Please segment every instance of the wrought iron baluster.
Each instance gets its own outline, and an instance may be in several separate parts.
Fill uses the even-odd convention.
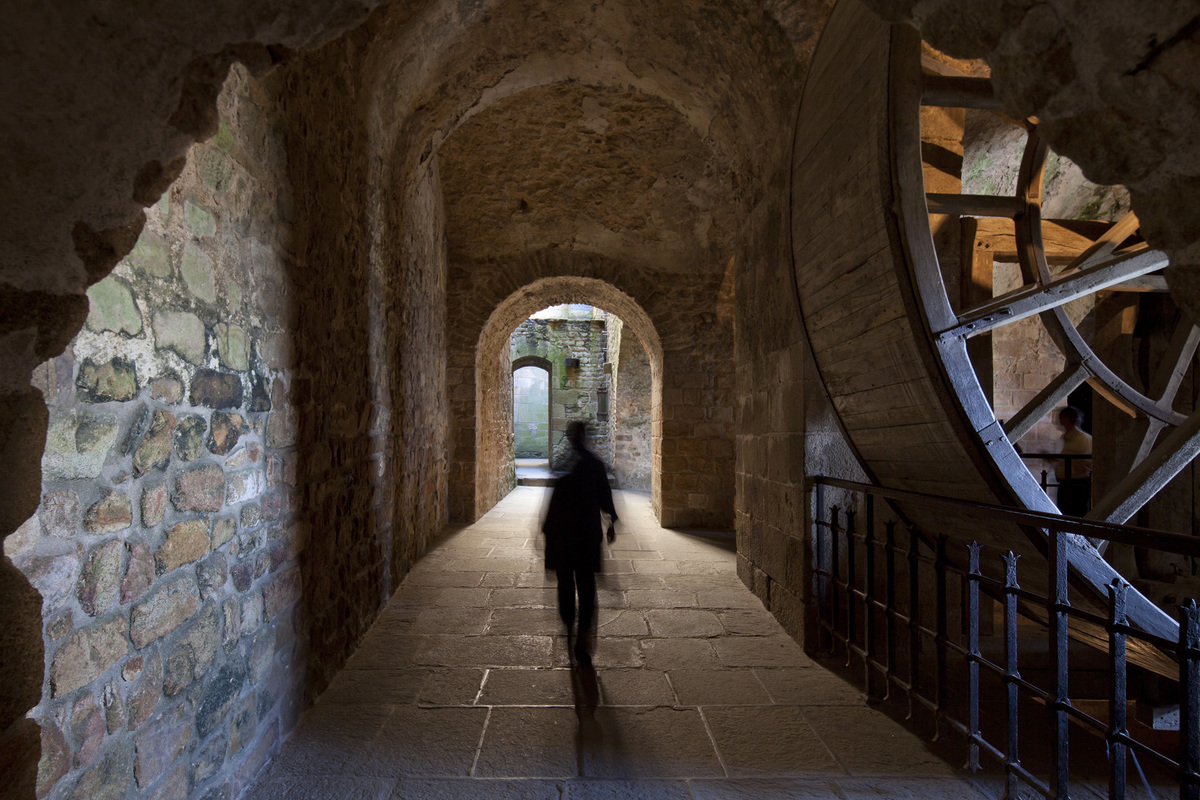
[[[1051,679],[1053,683],[1048,708],[1052,734],[1052,750],[1053,788],[1056,800],[1069,800],[1069,713],[1070,703],[1068,691],[1068,632],[1069,618],[1067,534],[1053,528],[1048,531],[1049,590],[1047,594],[1047,610],[1049,627]]]
[[[946,552],[948,537],[944,534],[939,534],[937,538],[935,564],[936,580],[936,631],[935,644],[936,670],[935,713],[935,732],[934,741],[939,741],[942,733],[942,716],[945,708],[947,691],[948,611],[947,572],[948,562]]]
[[[1019,751],[1018,704],[1019,675],[1018,664],[1017,612],[1019,587],[1016,574],[1018,556],[1011,551],[1003,556],[1006,576],[1004,589],[1005,663],[1004,679],[1007,697],[1006,712],[1005,799],[1018,797],[1016,768],[1020,767]]]
[[[884,699],[890,699],[893,682],[896,672],[896,650],[894,614],[896,610],[895,569],[895,521],[888,521],[885,525],[885,618],[884,616],[887,657],[886,685]]]
[[[839,567],[840,533],[839,521],[840,509],[835,504],[831,507],[830,540],[830,570],[829,585],[831,610],[830,619],[831,624],[830,628],[829,653],[835,652],[836,646],[836,633],[839,629],[839,620],[840,594],[837,584],[840,578],[840,571]]]
[[[981,545],[977,542],[972,542],[969,546],[969,560],[967,596],[968,656],[968,758],[965,767],[973,772],[979,770],[980,705],[979,644],[980,620],[979,584],[980,578],[980,555]]]
[[[845,586],[846,596],[846,633],[847,637],[846,654],[846,667],[851,666],[851,660],[853,649],[857,642],[857,598],[855,594],[857,585],[856,576],[856,549],[855,536],[857,532],[856,525],[857,512],[853,509],[846,509],[846,559],[847,577]]]
[[[907,719],[913,719],[915,707],[914,696],[918,695],[921,685],[920,652],[921,648],[920,631],[921,614],[920,609],[919,576],[919,537],[914,529],[908,528],[909,538],[908,557],[909,565],[909,607],[908,611],[909,643],[909,690]]]
[[[1124,739],[1128,736],[1126,715],[1127,681],[1126,644],[1126,594],[1128,585],[1115,578],[1109,589],[1110,606],[1108,625],[1111,675],[1110,690],[1110,725],[1106,736],[1109,748],[1110,768],[1110,790],[1109,795],[1112,800],[1124,800],[1127,776],[1127,746]]]
[[[1194,598],[1180,608],[1180,635],[1178,647],[1180,670],[1181,701],[1180,706],[1180,796],[1182,800],[1200,800],[1200,611]]]
[[[874,678],[875,669],[874,664],[876,654],[875,631],[875,549],[876,543],[875,538],[874,495],[866,495],[866,524],[864,533],[865,589],[865,608],[864,625],[865,657],[864,670],[866,691],[869,700],[877,701],[881,695],[875,690],[877,683]]]

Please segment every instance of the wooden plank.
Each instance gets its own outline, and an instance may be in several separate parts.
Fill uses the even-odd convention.
[[[930,192],[925,195],[929,214],[939,214],[962,217],[967,216],[975,217],[1012,218],[1025,211],[1025,204],[1017,198],[1002,196],[943,193]]]
[[[1047,261],[1050,265],[1064,266],[1069,264],[1108,230],[1113,223],[1084,221],[1042,220],[1042,238]],[[974,240],[974,249],[989,251],[996,260],[1017,262],[1017,247],[1015,231],[1011,221],[997,218],[978,218]]]
[[[1004,110],[1001,101],[995,95],[991,79],[966,76],[944,75],[933,74],[925,72],[921,102],[927,106],[980,109],[985,110]]]

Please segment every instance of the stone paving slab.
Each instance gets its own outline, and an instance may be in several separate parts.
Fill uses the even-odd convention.
[[[490,798],[501,800],[696,800],[754,798],[865,800],[869,798],[979,798],[978,785],[931,753],[924,742],[866,703],[861,691],[811,661],[737,578],[732,537],[663,530],[655,523],[646,495],[617,493],[622,506],[619,536],[598,577],[600,607],[592,670],[573,665],[556,613],[553,577],[543,571],[536,521],[546,501],[543,488],[520,487],[475,525],[449,527],[404,581],[347,664],[312,708],[246,797],[252,800],[368,800]]]

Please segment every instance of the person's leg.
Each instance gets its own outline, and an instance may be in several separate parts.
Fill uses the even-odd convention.
[[[561,568],[556,570],[557,578],[557,593],[559,613],[569,636],[573,628],[576,610],[575,597],[576,588],[573,569],[567,568]]]
[[[593,633],[593,627],[596,603],[596,592],[595,573],[589,570],[577,570],[575,576],[576,584],[578,588],[580,612],[579,627],[576,638],[575,653],[578,660],[585,665],[591,662],[589,641]]]

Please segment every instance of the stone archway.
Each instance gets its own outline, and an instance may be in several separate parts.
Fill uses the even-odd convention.
[[[661,512],[661,469],[663,349],[657,329],[647,313],[635,300],[609,283],[593,278],[563,276],[536,280],[510,295],[495,308],[483,327],[475,351],[475,400],[473,415],[475,419],[474,508],[476,515],[482,514],[512,489],[516,482],[510,455],[511,417],[511,384],[507,379],[512,370],[508,349],[508,337],[521,321],[540,309],[565,302],[586,303],[615,314],[632,330],[645,349],[651,363],[652,385],[651,487],[656,512]]]
[[[554,364],[548,359],[535,355],[526,355],[513,360],[511,367],[511,372],[514,377],[514,397],[516,392],[515,379],[516,374],[520,369],[535,368],[545,371],[547,376],[546,399],[547,421],[545,444],[548,464],[550,462],[553,446],[554,428],[551,410],[554,375]],[[516,408],[514,403],[514,436],[516,436],[515,429]]]

